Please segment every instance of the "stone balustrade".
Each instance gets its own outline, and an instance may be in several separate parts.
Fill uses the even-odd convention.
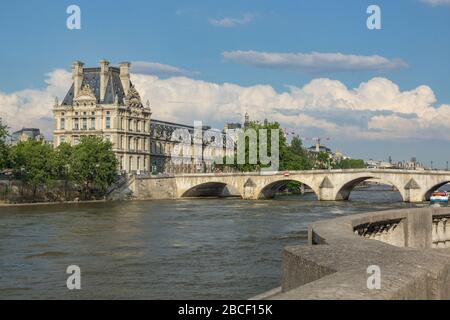
[[[433,217],[432,234],[432,248],[450,248],[450,216],[439,217],[439,216]]]
[[[254,298],[255,299],[425,299],[450,299],[450,208],[427,208],[392,210],[354,215],[318,222],[309,227],[308,245],[286,247],[283,254],[282,286]],[[380,288],[372,288],[367,284],[372,273],[368,271],[375,267],[380,270]]]
[[[372,224],[368,224],[357,226],[354,233],[367,239],[376,240],[398,246],[404,246],[404,237],[403,220],[393,220]]]

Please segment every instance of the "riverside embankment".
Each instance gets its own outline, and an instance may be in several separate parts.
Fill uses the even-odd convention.
[[[314,223],[308,229],[308,245],[290,246],[283,250],[283,270],[281,288],[255,298],[261,299],[450,299],[450,208],[427,208],[392,210],[352,215]],[[372,281],[378,281],[378,285],[372,286]]]

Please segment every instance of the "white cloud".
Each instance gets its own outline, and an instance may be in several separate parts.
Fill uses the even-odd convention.
[[[71,74],[65,70],[57,69],[47,75],[46,83],[47,87],[41,90],[33,90],[27,89],[7,94],[0,91],[0,115],[12,130],[17,130],[23,127],[36,127],[41,128],[44,135],[48,138],[52,136],[53,122],[52,108],[54,104],[54,100],[57,96],[61,100],[65,95],[70,87],[71,83]]]
[[[446,5],[450,5],[450,0],[420,0],[424,3],[434,6]]]
[[[135,73],[142,74],[155,75],[160,77],[183,76],[192,76],[199,73],[197,72],[191,71],[180,68],[174,66],[153,62],[139,61],[135,61],[131,63],[132,69],[131,71]]]
[[[299,128],[304,136],[317,131],[324,134],[346,140],[363,139],[378,140],[411,139],[450,140],[450,136],[444,134],[450,130],[450,104],[437,106],[434,92],[427,85],[404,91],[400,90],[399,86],[385,78],[374,78],[354,88],[348,88],[340,81],[324,78],[315,79],[301,87],[291,86],[283,92],[277,92],[271,85],[242,86],[230,83],[219,84],[185,77],[173,77],[162,79],[154,75],[132,74],[132,80],[144,100],[150,100],[154,118],[187,124],[192,124],[195,119],[219,128],[226,122],[242,121],[243,115],[248,111],[252,119],[261,120],[265,118],[278,121],[286,128]],[[53,126],[52,108],[55,95],[61,100],[71,85],[71,72],[57,69],[47,75],[47,86],[41,90],[25,90],[9,93],[0,93],[0,115],[14,130],[23,127],[40,127],[47,137],[51,137]]]
[[[432,90],[427,86],[421,86],[404,92],[393,82],[384,78],[375,78],[360,84],[357,88],[349,89],[339,81],[328,79],[316,79],[302,87],[290,86],[286,92],[278,92],[270,85],[258,85],[246,87],[228,83],[219,84],[181,77],[165,79],[142,75],[133,75],[133,81],[143,97],[152,101],[154,118],[191,124],[196,120],[202,120],[206,123],[220,126],[225,122],[240,121],[247,110],[252,118],[260,120],[266,118],[276,120],[285,126],[300,128],[305,134],[309,129],[319,130],[330,135],[335,135],[345,139],[371,139],[386,140],[402,138],[441,139],[450,141],[450,138],[438,133],[450,129],[450,107],[446,105],[435,107],[436,99]]]
[[[212,18],[208,19],[209,23],[214,26],[217,27],[221,27],[228,28],[235,27],[239,25],[244,25],[249,23],[253,21],[256,16],[255,14],[244,14],[243,16],[238,18],[232,17],[226,17],[219,19]]]
[[[248,65],[265,68],[272,68],[292,70],[317,73],[326,72],[355,71],[371,71],[397,69],[408,67],[404,61],[397,59],[390,59],[377,55],[368,56],[354,55],[348,55],[340,53],[322,53],[316,52],[308,53],[274,53],[251,51],[239,51],[222,52],[222,54],[225,59]]]

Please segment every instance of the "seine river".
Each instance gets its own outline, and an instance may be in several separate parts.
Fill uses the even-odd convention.
[[[282,196],[273,200],[257,201],[244,201],[236,199],[195,199],[172,201],[125,202],[19,207],[0,207],[0,299],[29,299],[245,299],[280,286],[282,248],[288,245],[304,244],[307,239],[307,225],[315,221],[363,212],[411,206],[401,202],[399,194],[377,186],[353,192],[349,202],[316,202],[311,194],[300,196]],[[70,264],[81,267],[81,290],[69,291],[66,286],[66,269]]]

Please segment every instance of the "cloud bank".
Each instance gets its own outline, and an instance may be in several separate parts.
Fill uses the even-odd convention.
[[[239,25],[244,25],[249,23],[253,21],[256,16],[255,14],[245,14],[241,17],[237,18],[229,17],[225,17],[220,19],[210,18],[208,20],[211,25],[216,27],[229,28],[235,27]]]
[[[58,69],[47,74],[46,84],[46,88],[39,90],[33,90],[27,89],[7,94],[0,91],[0,116],[12,130],[17,130],[26,127],[39,127],[47,138],[52,136],[53,125],[54,124],[52,110],[54,103],[55,97],[62,99],[70,88],[71,82],[71,75],[69,71]]]
[[[131,64],[131,71],[135,73],[142,74],[155,75],[160,77],[183,76],[192,76],[198,74],[198,72],[191,71],[180,68],[173,66],[159,63],[155,62],[137,61],[133,61]]]
[[[293,70],[314,73],[333,72],[356,71],[371,71],[388,70],[406,68],[407,64],[403,61],[399,59],[390,59],[377,55],[368,56],[354,55],[348,55],[340,53],[321,53],[317,52],[307,53],[274,53],[251,51],[237,51],[222,52],[222,56],[227,60],[262,68],[267,68]]]
[[[252,119],[259,120],[266,118],[278,121],[286,128],[299,128],[304,136],[311,130],[350,141],[355,140],[383,140],[410,139],[450,140],[450,136],[444,134],[450,130],[450,104],[436,105],[436,98],[431,88],[425,85],[405,91],[400,90],[399,86],[385,78],[373,78],[354,88],[347,88],[342,82],[326,78],[315,79],[303,86],[288,86],[284,92],[277,92],[271,85],[242,86],[230,83],[219,84],[181,76],[163,79],[153,75],[133,74],[132,79],[144,100],[149,100],[152,105],[153,117],[158,119],[191,124],[197,119],[221,129],[225,122],[242,121],[245,111],[249,113]],[[47,137],[51,137],[53,126],[52,108],[54,101],[54,97],[63,98],[71,84],[70,72],[58,69],[47,74],[46,87],[41,90],[25,90],[9,93],[0,93],[0,115],[14,131],[23,127],[40,127]]]
[[[433,6],[450,5],[450,0],[421,0],[421,2],[428,4],[432,6]]]

